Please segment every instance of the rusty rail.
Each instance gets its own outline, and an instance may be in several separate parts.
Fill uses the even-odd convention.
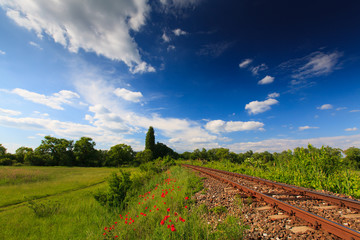
[[[211,169],[192,165],[183,164],[183,166],[194,169],[198,171],[202,172],[214,178],[224,182],[228,183],[234,187],[239,189],[247,193],[252,196],[257,198],[270,204],[274,207],[276,207],[288,213],[293,216],[300,218],[311,224],[315,229],[320,229],[326,231],[344,239],[353,240],[360,240],[360,232],[353,230],[335,222],[331,221],[309,212],[281,201],[277,199],[246,187],[239,184],[230,180],[217,175],[207,171],[210,170],[215,171],[215,169]]]
[[[360,202],[350,199],[343,198],[326,194],[313,191],[310,190],[305,188],[289,185],[287,184],[279,183],[264,179],[247,175],[215,169],[213,169],[197,166],[204,169],[210,169],[208,170],[214,171],[225,174],[250,180],[250,181],[254,181],[265,184],[272,187],[283,188],[281,189],[287,190],[298,193],[300,195],[308,196],[316,199],[320,199],[340,206],[341,207],[347,207],[355,209],[360,211]]]

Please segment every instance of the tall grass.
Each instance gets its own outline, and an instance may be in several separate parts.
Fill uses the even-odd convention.
[[[360,176],[356,171],[348,169],[342,162],[342,158],[331,153],[329,148],[323,147],[319,149],[313,147],[309,144],[308,148],[296,148],[293,152],[289,150],[287,158],[275,158],[274,162],[264,163],[260,161],[256,161],[250,158],[241,164],[236,164],[229,161],[209,162],[205,165],[209,167],[246,174],[284,183],[320,190],[325,190],[337,193],[349,195],[360,199]],[[202,165],[202,162],[192,161],[196,165]]]

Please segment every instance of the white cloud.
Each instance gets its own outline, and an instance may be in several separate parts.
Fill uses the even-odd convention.
[[[247,68],[245,67],[249,66],[249,64],[251,64],[253,60],[251,59],[246,59],[240,63],[239,66],[241,68]]]
[[[306,78],[316,77],[319,76],[326,75],[334,71],[334,70],[337,66],[339,59],[339,58],[343,56],[343,54],[339,52],[335,51],[331,53],[324,53],[319,51],[311,54],[302,59],[298,59],[301,61],[306,61],[306,63],[297,69],[295,74],[292,77],[299,79]]]
[[[174,29],[173,32],[176,36],[186,35],[188,33],[184,31],[179,28],[178,29]]]
[[[214,133],[229,132],[243,131],[254,130],[263,130],[264,123],[253,121],[244,122],[240,121],[232,121],[226,122],[222,120],[212,120],[214,121],[209,121],[205,126],[206,129]]]
[[[269,139],[261,141],[255,142],[241,142],[233,144],[228,146],[231,151],[238,152],[245,152],[251,149],[256,152],[262,152],[266,151],[273,152],[281,152],[285,150],[292,149],[299,147],[307,147],[309,143],[316,147],[327,146],[343,149],[343,150],[353,146],[360,146],[360,135],[354,135],[352,136],[342,136],[328,137],[324,137],[305,139]]]
[[[298,128],[300,131],[311,129],[318,129],[319,127],[303,126],[302,126]]]
[[[80,97],[77,93],[70,91],[66,90],[62,90],[50,96],[45,96],[47,95],[40,94],[23,89],[17,88],[14,89],[10,91],[6,90],[1,90],[3,91],[15,94],[20,96],[27,100],[31,101],[36,103],[45,105],[54,109],[60,110],[64,110],[65,109],[61,106],[64,104],[72,104],[72,100],[76,98],[80,98]]]
[[[7,53],[1,50],[0,51],[0,55],[5,55]]]
[[[263,63],[262,64],[257,66],[253,67],[250,69],[253,74],[254,75],[258,75],[258,73],[267,69],[268,69],[267,65]]]
[[[164,32],[162,36],[163,41],[165,42],[169,42],[170,40],[171,39],[167,36],[165,32]]]
[[[271,98],[270,98],[264,101],[253,101],[247,104],[246,103],[245,109],[249,111],[247,112],[250,114],[257,114],[270,110],[272,105],[280,103],[275,99]]]
[[[21,115],[21,112],[13,110],[6,109],[0,108],[0,114],[3,115],[11,115],[15,116],[17,115]]]
[[[345,131],[355,131],[359,130],[355,127],[351,128],[346,128]]]
[[[182,8],[194,6],[201,2],[203,0],[160,0],[160,2],[164,5],[168,5],[180,8]]]
[[[43,48],[38,44],[32,41],[30,41],[29,44],[41,50],[43,50]]]
[[[53,0],[34,0],[20,1],[4,0],[0,2],[0,6],[6,11],[6,15],[13,20],[20,26],[35,32],[39,38],[43,38],[45,34],[49,36],[57,43],[61,44],[71,52],[78,52],[79,47],[88,52],[94,52],[112,60],[122,61],[129,67],[131,72],[138,73],[154,70],[152,66],[141,67],[145,71],[137,71],[137,66],[142,64],[149,65],[142,61],[136,42],[130,35],[130,31],[140,31],[141,27],[145,25],[146,19],[150,11],[150,7],[147,0],[134,0],[124,1],[110,0],[105,2],[93,1],[79,1],[65,0],[61,1]]]
[[[140,101],[143,96],[141,92],[133,92],[124,88],[116,88],[114,92],[117,96],[122,98],[128,101],[135,102],[140,102]]]
[[[260,85],[263,85],[272,83],[273,82],[275,78],[268,75],[266,76],[261,80],[257,83]]]
[[[335,109],[338,111],[343,110],[345,110],[347,109],[347,107],[339,107]]]
[[[353,113],[356,112],[360,112],[360,110],[350,110],[349,112]]]
[[[276,98],[280,96],[280,94],[276,92],[268,94],[268,98]]]
[[[167,49],[168,52],[172,50],[175,50],[175,46],[173,45],[169,45]]]
[[[319,107],[317,107],[317,109],[324,110],[328,110],[333,108],[334,107],[330,104],[325,104]]]

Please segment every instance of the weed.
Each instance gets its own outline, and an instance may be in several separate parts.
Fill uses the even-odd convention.
[[[37,202],[32,200],[29,200],[28,203],[28,207],[33,210],[36,216],[39,217],[46,217],[51,216],[57,213],[59,213],[58,212],[60,208],[60,203],[56,201]]]
[[[213,213],[216,214],[226,213],[227,212],[227,208],[224,206],[217,206],[209,210]]]
[[[244,234],[245,229],[249,228],[248,227],[248,226],[242,224],[240,220],[237,218],[233,216],[228,216],[224,222],[219,224],[217,227],[217,232],[216,230],[213,234],[215,237],[215,239],[242,239]]]

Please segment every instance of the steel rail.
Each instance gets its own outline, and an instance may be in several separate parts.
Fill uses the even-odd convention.
[[[326,231],[335,235],[341,238],[351,240],[360,240],[360,232],[354,230],[346,227],[342,225],[309,212],[284,202],[272,197],[251,189],[247,187],[241,185],[228,179],[224,178],[213,173],[209,172],[209,170],[202,167],[184,164],[183,166],[202,172],[214,178],[224,182],[228,183],[232,186],[241,190],[249,194],[250,195],[268,203],[274,207],[276,207],[288,213],[292,216],[294,216],[304,220],[312,225],[316,229],[320,229]]]
[[[340,206],[343,207],[347,207],[355,209],[360,211],[360,202],[350,199],[343,198],[336,196],[329,195],[324,193],[315,192],[308,189],[291,185],[280,183],[275,182],[268,180],[260,178],[242,174],[215,169],[208,168],[200,166],[198,166],[198,167],[225,174],[243,178],[247,179],[251,181],[255,181],[263,183],[269,186],[275,187],[282,188],[285,190],[288,190],[292,192],[296,192],[300,194],[301,195],[307,196],[318,199],[324,200]]]

